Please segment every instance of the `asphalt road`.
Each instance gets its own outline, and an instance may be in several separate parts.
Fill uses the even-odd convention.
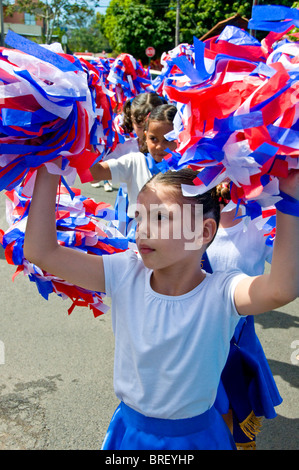
[[[21,274],[12,282],[11,278],[15,270],[14,266],[8,265],[0,248],[0,441],[0,450],[99,450],[112,414],[118,403],[113,393],[113,356],[114,344],[109,313],[95,319],[91,311],[77,307],[69,317],[67,313],[71,301],[64,301],[53,294],[47,302],[37,292],[36,286]],[[296,301],[281,309],[259,316],[256,321],[256,329],[284,401],[277,409],[278,416],[273,420],[264,420],[263,428],[257,440],[258,450],[298,450],[299,410],[299,361],[296,357],[299,353],[299,298]],[[116,190],[111,193],[78,183],[84,195],[94,197],[96,201],[115,202]],[[6,229],[4,193],[0,193],[0,228]]]

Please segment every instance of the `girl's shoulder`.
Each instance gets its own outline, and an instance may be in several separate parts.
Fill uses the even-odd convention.
[[[248,275],[239,269],[234,267],[230,270],[216,270],[211,273],[207,273],[206,276],[207,281],[206,284],[206,289],[212,297],[216,298],[216,296],[223,297],[224,299],[232,295],[238,283]]]
[[[105,275],[106,292],[108,296],[111,295],[114,289],[114,286],[118,286],[122,285],[125,280],[136,278],[142,274],[146,269],[140,256],[135,249],[130,248],[123,252],[110,255],[103,255],[103,259]]]
[[[110,264],[114,264],[120,266],[124,268],[127,266],[130,268],[135,265],[142,263],[143,264],[142,260],[137,250],[137,248],[135,248],[135,244],[133,244],[132,248],[128,248],[127,250],[117,253],[113,253],[112,255],[103,255],[104,262],[109,262]]]
[[[115,161],[118,162],[135,162],[140,163],[140,161],[143,162],[143,161],[146,162],[146,160],[145,156],[142,152],[138,151],[131,151],[125,154],[124,154]]]

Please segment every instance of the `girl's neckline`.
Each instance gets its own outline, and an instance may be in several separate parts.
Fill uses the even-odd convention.
[[[210,274],[205,272],[206,271],[202,271],[205,275],[204,279],[194,288],[187,292],[183,294],[177,295],[178,296],[163,294],[158,292],[153,289],[151,285],[151,279],[153,272],[153,270],[148,270],[147,275],[146,284],[146,288],[150,294],[157,298],[174,301],[182,300],[192,296],[198,293],[203,287],[203,286],[207,281],[208,276],[210,276]]]

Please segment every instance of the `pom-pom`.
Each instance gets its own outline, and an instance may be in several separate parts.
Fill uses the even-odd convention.
[[[128,250],[128,241],[109,223],[115,219],[114,211],[109,205],[103,202],[97,203],[92,199],[82,196],[79,189],[72,188],[73,199],[65,187],[61,186],[57,196],[56,222],[58,243],[62,245],[94,255],[112,254],[123,251]],[[7,263],[18,266],[14,277],[22,272],[28,277],[30,281],[35,283],[40,294],[47,300],[50,293],[55,293],[63,299],[70,299],[72,304],[68,311],[70,315],[75,306],[88,306],[96,317],[106,312],[108,308],[103,302],[105,294],[84,289],[70,284],[63,280],[44,271],[24,258],[23,252],[24,234],[31,198],[24,193],[24,187],[20,186],[7,192],[7,209],[9,229],[5,232],[1,229],[0,240],[4,250]]]
[[[278,43],[270,53],[254,38],[247,33],[233,26],[228,26],[218,37],[202,42],[195,39],[193,49],[193,60],[182,55],[175,59],[176,66],[180,69],[180,73],[167,76],[163,83],[163,93],[177,103],[178,111],[175,128],[176,134],[179,144],[176,152],[170,154],[163,163],[163,171],[170,168],[175,170],[186,166],[201,170],[194,182],[197,186],[193,191],[200,193],[204,192],[220,183],[227,178],[232,181],[231,194],[233,202],[245,204],[249,216],[250,208],[249,203],[260,207],[259,212],[264,208],[275,204],[279,199],[278,177],[286,177],[290,169],[299,168],[299,139],[298,135],[299,97],[299,75],[298,60],[299,44],[294,42]],[[173,66],[174,61],[171,57],[168,62]],[[251,210],[251,217],[258,212]]]
[[[37,168],[46,162],[52,161],[62,155],[65,161],[64,166],[69,165],[75,167],[83,182],[85,173],[91,165],[97,155],[93,153],[90,141],[90,136],[96,120],[96,111],[91,91],[88,84],[88,78],[79,61],[74,61],[72,56],[61,55],[23,38],[10,31],[6,38],[7,43],[13,46],[17,44],[21,50],[1,49],[0,86],[1,103],[0,108],[1,115],[0,126],[0,146],[1,150],[0,165],[0,189],[11,189],[19,184],[30,169]]]

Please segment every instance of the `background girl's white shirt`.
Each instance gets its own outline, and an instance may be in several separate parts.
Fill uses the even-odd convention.
[[[255,276],[264,273],[265,265],[265,261],[271,263],[273,247],[266,245],[265,231],[262,229],[258,229],[254,222],[249,223],[248,227],[244,231],[244,226],[242,221],[234,226],[226,228],[219,228],[214,240],[207,250],[207,254],[213,271],[229,271],[238,269],[250,276]]]
[[[139,152],[139,148],[137,138],[135,139],[130,139],[126,140],[122,143],[119,143],[113,151],[109,153],[104,157],[104,161],[110,160],[112,159],[116,159],[131,152]]]
[[[140,152],[136,152],[134,153],[130,153],[114,160],[112,159],[107,161],[111,172],[112,180],[112,184],[126,183],[127,187],[129,204],[128,211],[128,215],[131,219],[135,217],[135,207],[138,195],[140,190],[144,185],[152,176],[147,164],[144,154]]]

